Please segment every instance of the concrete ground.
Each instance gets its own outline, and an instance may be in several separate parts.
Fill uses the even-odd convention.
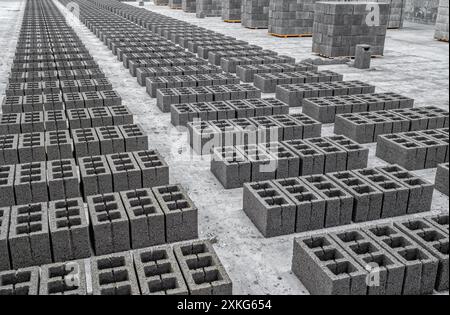
[[[260,234],[242,210],[242,189],[224,190],[209,170],[209,158],[201,159],[190,152],[186,132],[173,128],[170,122],[170,114],[161,113],[156,104],[156,100],[151,98],[109,50],[82,24],[74,24],[76,31],[117,91],[122,95],[124,102],[133,112],[148,134],[151,147],[159,150],[170,166],[172,183],[182,183],[199,209],[199,223],[200,237],[213,239],[218,253],[234,283],[234,293],[239,294],[307,294],[306,289],[290,271],[294,238],[306,233],[266,239]],[[403,30],[392,30],[388,32],[385,57],[373,59],[373,69],[366,71],[357,70],[346,65],[322,67],[345,74],[345,80],[360,80],[376,85],[379,91],[397,92],[416,99],[416,106],[434,105],[449,110],[449,44],[433,40],[433,27],[407,23]],[[281,39],[269,36],[266,30],[250,30],[242,28],[240,24],[225,24],[218,18],[196,19],[195,15],[147,3],[145,8],[225,34],[301,60],[311,57],[311,38]],[[17,23],[23,6],[21,1],[0,1],[0,44],[7,49],[0,50],[0,94],[3,94],[17,36]],[[435,191],[433,213],[449,212],[449,198]],[[375,145],[368,145],[371,151],[370,166],[379,166],[387,164],[375,157]],[[423,170],[415,173],[434,183],[435,170]],[[332,134],[333,126],[325,126],[324,135]],[[349,226],[331,230],[344,230]],[[322,230],[308,234],[324,233]]]

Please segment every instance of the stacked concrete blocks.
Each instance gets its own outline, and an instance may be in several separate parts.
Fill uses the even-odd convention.
[[[222,14],[222,0],[197,0],[196,3],[197,7],[196,8],[196,16],[199,17],[220,17]]]
[[[182,10],[187,13],[196,13],[197,5],[197,0],[182,0]]]
[[[435,33],[434,38],[441,41],[444,41],[448,42],[449,40],[449,1],[444,0],[440,0],[439,5],[438,12],[435,29]]]
[[[186,282],[190,295],[232,295],[232,283],[227,273],[210,242],[208,241],[193,241],[195,242],[176,245],[174,247],[174,252]]]
[[[182,9],[182,0],[168,0],[168,6],[172,9]]]
[[[445,163],[447,164],[442,164],[438,165],[435,183],[435,186],[437,190],[446,195],[449,196],[449,163]]]
[[[242,0],[242,19],[241,17],[242,25],[245,27],[253,29],[267,29],[269,22],[269,6],[270,0]]]
[[[237,23],[241,22],[242,14],[242,0],[222,0],[222,19],[224,22],[233,23]]]
[[[338,2],[317,2],[316,4],[313,31],[313,52],[326,57],[346,57],[355,56],[355,50],[357,45],[364,44],[371,46],[373,55],[381,56],[384,55],[384,46],[389,18],[389,13],[390,7],[388,3],[366,2]]]
[[[272,35],[289,37],[296,36],[308,36],[312,35],[313,29],[314,15],[315,3],[318,0],[271,0],[269,8],[269,31]]]

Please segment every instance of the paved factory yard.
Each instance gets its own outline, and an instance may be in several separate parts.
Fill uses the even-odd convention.
[[[293,243],[294,238],[306,234],[298,234],[267,239],[263,237],[242,210],[242,189],[225,190],[210,171],[210,162],[208,158],[201,159],[190,151],[186,132],[171,125],[170,114],[162,113],[156,105],[156,100],[151,98],[103,43],[82,24],[76,22],[74,26],[79,36],[121,96],[149,136],[150,147],[158,150],[169,164],[171,173],[171,183],[182,183],[199,209],[199,224],[200,238],[213,239],[218,254],[233,282],[235,294],[308,294],[306,290],[291,270]],[[449,44],[433,40],[433,26],[406,23],[404,29],[388,31],[385,56],[372,60],[372,69],[367,71],[357,69],[344,65],[319,67],[345,74],[344,80],[360,80],[377,86],[379,92],[395,92],[416,99],[416,106],[435,106],[449,110]],[[198,19],[192,14],[147,3],[144,8],[228,35],[297,59],[318,58],[311,54],[311,38],[281,39],[269,36],[266,30],[251,30],[243,28],[240,24],[225,24],[218,18]],[[24,6],[24,2],[1,0],[0,5],[0,96],[4,92],[14,52]],[[448,213],[450,199],[435,190],[433,205],[433,214],[444,212]],[[371,154],[369,167],[387,165],[375,157],[375,144],[369,145]],[[420,176],[434,183],[436,169],[414,172]],[[324,127],[324,135],[333,134],[332,124]],[[347,226],[333,230],[345,230]],[[300,108],[290,112],[301,112]],[[419,216],[430,216],[429,212]],[[321,230],[310,234],[325,232]]]

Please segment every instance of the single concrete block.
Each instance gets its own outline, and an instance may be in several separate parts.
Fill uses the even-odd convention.
[[[133,155],[142,173],[142,188],[150,188],[167,185],[169,184],[169,167],[168,165],[158,151],[154,150],[148,150],[144,151],[133,152]]]
[[[33,162],[35,163],[20,164],[16,165],[16,171],[14,183],[14,188],[16,199],[16,204],[21,205],[33,203],[46,202],[49,200],[47,185],[46,162]]]
[[[59,160],[72,159],[74,155],[73,150],[73,141],[70,135],[69,130],[58,130],[56,131],[50,131],[45,133],[45,145],[47,156],[47,161]]]
[[[107,161],[113,176],[113,191],[116,192],[138,189],[142,188],[142,174],[141,170],[136,161],[132,153],[128,152],[124,153],[119,153],[111,154],[106,156]]]
[[[105,156],[94,156],[90,157],[79,158],[78,162],[80,173],[83,192],[84,197],[101,194],[109,193],[113,192],[113,184],[112,173],[109,166]]]
[[[11,208],[0,208],[0,271],[9,270],[11,269],[10,257],[8,244],[8,240],[10,220],[10,216]]]
[[[85,263],[82,259],[78,261],[75,261],[51,264],[52,265],[46,265],[41,267],[41,274],[39,294],[44,296],[53,295],[76,295],[83,296],[87,295],[87,285],[86,278]]]
[[[15,295],[22,296],[37,296],[39,292],[39,267],[29,267],[31,268],[26,268],[15,270],[0,272],[0,296],[11,296]]]
[[[16,204],[14,190],[15,169],[15,165],[7,165],[3,166],[0,166],[0,207],[12,206]]]
[[[51,161],[47,162],[47,177],[50,200],[56,200],[69,199],[74,198],[81,197],[80,186],[80,181],[77,167],[76,166],[75,160],[71,159],[66,160],[59,160]]]

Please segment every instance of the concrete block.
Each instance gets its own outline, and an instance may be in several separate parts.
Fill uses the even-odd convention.
[[[128,252],[123,253],[114,254],[91,258],[91,270],[93,295],[121,295],[125,296],[132,295],[140,295],[139,286],[133,263],[132,255]]]
[[[112,117],[112,124],[115,125],[130,125],[134,123],[134,119],[133,115],[127,106],[121,105],[117,105],[119,106],[112,106],[108,107],[108,109]]]
[[[42,132],[37,132],[35,133],[27,133],[19,134],[18,151],[19,155],[20,163],[31,163],[37,161],[46,161],[45,142],[45,134]]]
[[[133,152],[133,155],[142,173],[142,188],[150,188],[167,185],[169,184],[169,167],[168,165],[158,151],[154,150],[148,150],[144,151]]]
[[[93,156],[100,155],[102,151],[100,147],[100,140],[96,131],[96,129],[92,128],[85,128],[83,129],[73,129],[72,134],[74,149],[75,156],[78,158],[89,156]]]
[[[33,163],[20,164],[16,165],[16,170],[14,182],[14,188],[16,199],[16,204],[21,205],[33,203],[47,202],[49,199],[47,188],[46,162],[35,162]]]
[[[15,135],[0,135],[0,165],[9,165],[18,164],[19,162],[18,146],[19,142],[19,135],[17,134]]]
[[[87,258],[91,256],[91,246],[89,230],[89,223],[82,198],[75,198],[73,199],[65,199],[49,202],[49,225],[52,243],[52,251],[55,262],[61,262]]]
[[[444,214],[440,215],[436,215],[431,217],[425,218],[425,219],[433,225],[442,230],[446,233],[448,234],[449,230],[449,215],[447,214]]]
[[[15,165],[8,165],[4,166],[0,166],[0,207],[4,207],[14,205],[16,204],[15,200],[14,189],[15,169]]]
[[[96,255],[103,255],[130,250],[131,246],[129,220],[120,196],[118,193],[111,193],[109,194],[105,194],[87,197],[88,208],[93,236],[94,247]]]
[[[14,295],[25,296],[34,296],[38,295],[39,289],[39,267],[31,267],[29,268],[22,268],[18,270],[15,270],[0,272],[0,296],[10,296]]]
[[[166,227],[166,242],[171,243],[186,240],[198,238],[198,209],[189,197],[185,190],[179,185],[170,185],[168,186],[156,187],[152,189],[155,196],[161,208],[165,215]]]
[[[39,295],[43,295],[47,296],[52,295],[76,295],[83,296],[87,295],[87,287],[85,265],[83,260],[67,262],[46,265],[41,267],[41,277],[40,282]]]
[[[215,251],[212,245],[209,241],[196,241],[187,243],[174,245],[174,253],[187,284],[190,295],[232,295],[232,283],[225,269]]]
[[[80,182],[78,172],[75,161],[76,160],[70,159],[66,160],[59,160],[51,161],[47,162],[47,179],[49,192],[49,196],[50,200],[54,200],[69,199],[74,198],[81,197],[80,188]]]
[[[47,264],[52,263],[52,257],[48,217],[48,209],[46,203],[35,203],[30,205],[16,206],[12,207],[9,238],[9,244],[12,267],[16,269]]]
[[[125,151],[128,152],[148,150],[148,136],[144,131],[141,125],[137,124],[131,125],[123,125],[119,126],[120,131],[124,139],[125,143]]]
[[[446,164],[442,164],[438,165],[436,177],[435,184],[436,189],[446,195],[449,196],[449,165],[447,162]]]
[[[106,126],[102,127],[95,128],[95,132],[96,132],[99,140],[100,146],[100,154],[104,155],[123,152],[126,152],[125,140],[123,135],[120,129],[118,129],[122,126]]]
[[[9,270],[11,269],[10,257],[8,244],[8,240],[10,220],[10,214],[11,210],[10,207],[0,208],[0,271]]]
[[[82,129],[91,128],[92,126],[92,122],[89,113],[88,109],[84,108],[79,108],[81,109],[71,109],[67,110],[67,116],[70,128],[70,129],[74,130],[75,129]]]
[[[81,179],[83,194],[84,197],[101,194],[104,194],[113,192],[113,184],[112,173],[110,169],[109,165],[105,156],[91,156],[89,157],[84,157],[79,159],[78,162]]]
[[[142,188],[142,174],[141,170],[136,161],[132,153],[118,153],[107,155],[106,158],[110,169],[112,173],[113,181],[113,191],[116,192],[138,189]]]
[[[172,249],[170,246],[160,246],[133,251],[133,255],[135,266],[140,288],[142,295],[188,295],[189,293],[184,278]]]
[[[21,133],[21,114],[17,113],[12,113],[8,114],[7,113],[0,115],[0,134],[3,135],[17,134]]]
[[[73,150],[73,141],[70,135],[69,130],[60,130],[56,131],[50,131],[45,133],[45,147],[47,155],[47,160],[50,161],[57,160],[70,159],[74,157]]]
[[[220,182],[225,189],[232,189],[242,187],[244,183],[251,181],[251,163],[243,154],[234,147],[218,147],[214,149],[211,161],[211,171]]]
[[[55,111],[48,111],[44,112],[45,131],[48,131],[67,130],[69,126],[65,112],[62,110],[57,110]]]

